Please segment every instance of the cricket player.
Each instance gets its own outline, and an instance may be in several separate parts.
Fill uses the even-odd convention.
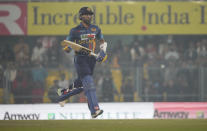
[[[72,41],[85,47],[88,48],[94,52],[96,46],[96,42],[100,43],[100,51],[97,58],[83,51],[75,52],[74,62],[78,77],[74,82],[74,83],[69,86],[69,89],[65,89],[60,92],[59,93],[60,96],[58,100],[61,106],[64,106],[65,102],[65,100],[72,96],[84,91],[84,93],[87,98],[89,110],[90,110],[92,118],[96,118],[97,116],[102,114],[104,112],[99,107],[98,101],[96,95],[96,91],[93,78],[92,76],[96,62],[104,62],[107,58],[106,50],[107,46],[107,44],[104,40],[101,30],[98,26],[94,25],[91,24],[92,17],[94,13],[93,12],[90,7],[82,7],[79,11],[79,18],[81,21],[80,25],[76,26],[76,27],[71,29],[69,35],[66,39],[67,40]],[[72,48],[68,46],[67,45],[64,49],[64,50],[69,53],[70,52]]]

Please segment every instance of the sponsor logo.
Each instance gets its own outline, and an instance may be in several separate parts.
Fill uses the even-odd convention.
[[[40,114],[38,113],[30,113],[26,114],[18,113],[13,113],[5,112],[4,116],[4,120],[39,120]]]
[[[55,118],[55,113],[48,113],[48,120],[54,120]]]
[[[174,119],[172,118],[176,119],[174,118],[187,119],[189,116],[189,112],[179,111],[173,111],[175,112],[167,111],[160,111],[160,112],[156,109],[154,112],[154,118],[161,118],[170,119],[168,118]]]
[[[25,35],[27,32],[27,23],[26,19],[27,11],[27,7],[26,3],[14,3],[10,2],[12,3],[1,3],[0,6],[0,35]]]
[[[67,119],[67,114],[63,113],[59,113],[60,117],[64,119]]]
[[[82,40],[95,39],[95,34],[84,34],[80,35],[81,39]]]
[[[96,28],[91,28],[91,31],[94,32],[96,31]]]
[[[84,112],[79,112],[81,113],[59,113],[60,118],[63,119],[86,119],[89,114],[88,114]]]
[[[110,112],[105,112],[105,113],[99,116],[98,118],[101,119],[134,119],[141,118],[141,117],[143,114],[139,112],[112,112],[114,113]],[[89,114],[85,112],[79,112],[75,113],[59,113],[59,117],[57,118],[64,119],[87,119],[91,117],[90,114]]]
[[[158,2],[134,2],[133,4],[129,3],[115,3],[111,4],[107,2],[102,3],[98,2],[99,3],[88,3],[94,13],[92,24],[99,25],[103,28],[104,34],[165,34],[206,34],[207,30],[207,7],[205,2],[196,3],[188,2],[164,2],[166,3]],[[74,26],[79,24],[79,14],[73,11],[80,9],[79,4],[67,3],[56,3],[30,2],[28,5],[28,33],[41,35],[42,34],[49,35],[60,34],[64,35],[69,33],[64,29],[70,26]],[[70,6],[73,8],[66,8]],[[65,8],[65,10],[61,9]]]

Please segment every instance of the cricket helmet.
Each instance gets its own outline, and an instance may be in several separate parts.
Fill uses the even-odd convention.
[[[90,7],[82,7],[79,11],[79,18],[81,21],[81,16],[84,15],[93,15],[94,13]]]

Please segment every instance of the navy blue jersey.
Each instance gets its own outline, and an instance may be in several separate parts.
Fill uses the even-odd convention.
[[[75,26],[77,27],[71,29],[69,35],[66,39],[67,40],[72,41],[85,47],[91,49],[94,53],[96,46],[96,40],[104,39],[103,38],[103,34],[102,36],[101,30],[98,26],[94,25],[91,25],[87,28],[82,25],[82,23],[79,24],[81,25]]]

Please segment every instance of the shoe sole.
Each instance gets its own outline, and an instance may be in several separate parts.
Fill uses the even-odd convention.
[[[103,110],[99,110],[101,111],[97,114],[91,117],[94,118],[95,118],[103,113]]]
[[[66,102],[66,100],[59,102],[60,106],[63,107],[64,107],[64,106]]]

